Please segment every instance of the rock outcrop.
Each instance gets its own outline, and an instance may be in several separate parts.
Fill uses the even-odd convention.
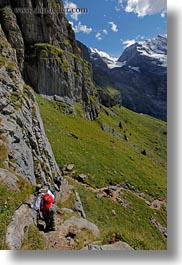
[[[82,217],[86,219],[86,215],[84,210],[83,207],[80,197],[77,191],[76,193],[76,199],[74,207],[78,214]]]
[[[22,242],[24,238],[28,231],[30,225],[37,225],[37,213],[31,209],[28,205],[24,204],[22,204],[15,212],[13,218],[10,223],[7,229],[6,238],[5,237],[6,243],[12,251],[13,250],[20,249],[22,245]]]

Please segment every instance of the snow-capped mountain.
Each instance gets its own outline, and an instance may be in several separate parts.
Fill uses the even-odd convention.
[[[94,61],[96,64],[101,60],[106,64],[109,69],[112,69],[116,67],[128,66],[132,67],[133,66],[129,63],[133,64],[133,60],[136,56],[137,55],[144,56],[155,60],[155,62],[164,67],[167,67],[167,36],[163,36],[159,35],[155,38],[150,39],[143,41],[141,41],[137,42],[126,48],[120,58],[110,56],[108,53],[99,50],[95,48],[89,48],[90,54],[90,59]],[[137,65],[135,66],[138,71],[137,66]]]
[[[99,49],[93,48],[89,48],[90,50],[90,56],[91,60],[96,61],[100,59],[104,62],[105,62],[108,68],[111,69],[117,67],[122,67],[123,65],[123,63],[118,61],[118,58],[117,57],[113,57],[108,54],[108,53],[101,51],[97,50]]]
[[[155,38],[150,39],[143,41],[137,42],[130,46],[125,49],[121,56],[118,60],[120,62],[127,62],[127,65],[133,64],[137,65],[138,61],[136,59],[137,56],[144,56],[146,60],[147,59],[152,60],[157,64],[164,67],[167,67],[167,36],[163,36],[159,35]]]
[[[114,58],[105,52],[95,49],[87,47],[78,41],[78,45],[82,51],[82,54],[85,59],[91,62],[93,70],[93,77],[96,84],[103,89],[111,87],[120,91],[122,99],[122,105],[137,112],[147,114],[165,120],[167,119],[167,36],[158,35],[154,38],[134,43],[125,49],[119,59]]]

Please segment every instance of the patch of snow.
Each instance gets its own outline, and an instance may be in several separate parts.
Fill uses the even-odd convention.
[[[156,38],[154,38],[147,40],[138,42],[139,45],[138,45],[137,49],[140,54],[156,59],[160,62],[161,66],[166,67],[167,67],[167,37],[158,35]]]
[[[97,50],[99,49],[94,48],[90,48],[91,53],[91,57],[93,54],[98,54],[100,57],[105,58],[111,61],[115,60],[116,59],[118,58],[112,57],[107,53],[102,51]]]
[[[129,68],[140,73],[140,67],[136,67],[128,66]]]
[[[93,60],[97,60],[98,58],[93,55],[98,55],[107,65],[109,69],[112,69],[117,67],[121,67],[125,65],[126,64],[126,60],[125,62],[118,62],[118,58],[117,57],[113,57],[108,54],[108,53],[101,51],[97,50],[99,49],[94,48],[90,48],[91,54],[92,61]]]
[[[109,69],[112,69],[118,67],[123,67],[126,63],[126,61],[122,62],[119,62],[117,61],[118,59],[117,60],[112,62],[113,63],[108,63],[107,65]]]

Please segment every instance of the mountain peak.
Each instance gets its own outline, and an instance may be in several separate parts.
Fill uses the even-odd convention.
[[[133,58],[136,58],[136,56],[144,56],[148,58],[149,60],[153,59],[159,65],[165,67],[167,67],[167,36],[158,35],[154,38],[153,38],[142,41],[137,42],[133,44],[126,48],[118,60],[120,62],[122,62],[127,61],[129,64],[130,66],[132,64],[131,59],[133,62]]]

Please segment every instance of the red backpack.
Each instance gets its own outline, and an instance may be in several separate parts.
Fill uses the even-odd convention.
[[[51,207],[54,201],[53,197],[49,194],[47,193],[45,194],[44,194],[42,198],[43,200],[43,210],[46,211]]]

